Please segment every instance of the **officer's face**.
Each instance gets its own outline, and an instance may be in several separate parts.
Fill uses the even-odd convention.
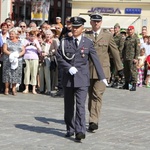
[[[77,37],[81,35],[83,31],[83,25],[81,26],[72,26],[72,33],[74,37]]]
[[[93,30],[96,31],[100,29],[102,22],[103,21],[95,21],[91,20],[90,23],[92,27]]]

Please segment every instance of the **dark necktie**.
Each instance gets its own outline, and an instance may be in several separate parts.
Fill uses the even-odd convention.
[[[75,39],[75,45],[77,49],[78,47],[78,39]]]
[[[97,40],[98,35],[95,31],[95,40]]]

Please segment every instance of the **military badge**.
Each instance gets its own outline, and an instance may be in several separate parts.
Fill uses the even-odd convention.
[[[82,54],[83,59],[85,56],[85,54]]]

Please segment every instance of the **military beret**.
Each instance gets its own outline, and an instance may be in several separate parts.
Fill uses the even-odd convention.
[[[117,23],[114,25],[114,29],[116,27],[120,27],[119,23]]]
[[[84,18],[80,17],[72,17],[71,16],[70,21],[72,24],[72,26],[79,26],[84,25],[84,24],[86,21]]]
[[[134,26],[130,26],[129,25],[128,30],[130,30],[134,29]]]
[[[91,14],[90,15],[90,20],[95,21],[101,21],[102,19],[102,15],[100,13],[96,12],[95,12]]]

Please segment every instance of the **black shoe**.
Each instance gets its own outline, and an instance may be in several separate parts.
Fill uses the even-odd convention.
[[[57,91],[56,93],[52,94],[52,97],[59,97],[63,98],[64,96],[64,94],[62,90]]]
[[[53,94],[49,91],[48,91],[44,93],[46,94],[44,95],[47,95],[51,96]]]
[[[129,83],[127,82],[119,89],[125,89],[129,90]]]
[[[80,132],[76,134],[75,140],[78,142],[82,141],[81,140],[81,139],[85,139],[85,134],[81,132]]]
[[[88,130],[89,132],[93,132],[93,131],[98,129],[98,124],[97,124],[93,122],[92,122],[88,124],[90,125],[89,126]]]
[[[132,91],[136,91],[136,83],[133,83],[132,86],[133,87],[129,90]]]
[[[113,88],[117,88],[118,86],[118,82],[112,82],[114,83],[110,86]]]
[[[69,137],[74,136],[74,133],[70,132],[67,132],[65,135],[65,137]]]

